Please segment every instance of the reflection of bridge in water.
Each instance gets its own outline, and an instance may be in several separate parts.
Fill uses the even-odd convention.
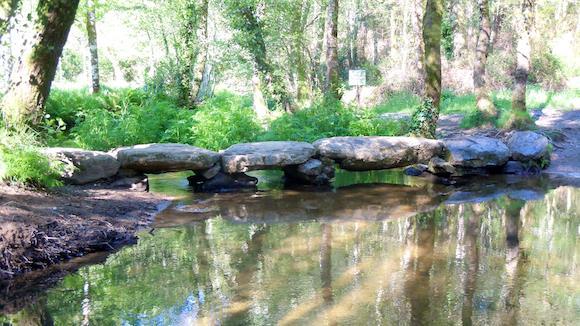
[[[187,224],[219,216],[235,223],[287,223],[301,221],[337,222],[358,220],[365,221],[375,221],[410,217],[417,214],[431,211],[443,204],[475,203],[489,201],[506,195],[512,199],[529,200],[541,199],[547,191],[558,186],[558,182],[540,177],[528,178],[509,176],[496,176],[484,178],[468,179],[462,184],[451,187],[429,184],[422,186],[411,186],[395,184],[361,184],[342,187],[327,191],[314,191],[310,187],[288,190],[243,193],[232,193],[216,195],[211,194],[196,194],[194,203],[187,205],[175,202],[157,216],[155,227],[168,227]]]

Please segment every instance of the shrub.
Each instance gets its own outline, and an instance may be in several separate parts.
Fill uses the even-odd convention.
[[[486,68],[487,76],[486,76],[489,89],[494,89],[511,88],[513,81],[513,72],[515,65],[515,55],[510,51],[492,51],[489,56]]]
[[[220,93],[196,110],[190,110],[179,107],[173,102],[161,96],[150,95],[140,90],[107,90],[97,95],[92,95],[82,89],[77,91],[58,91],[52,94],[42,129],[48,139],[47,143],[51,145],[63,145],[103,151],[118,147],[144,143],[173,142],[185,143],[215,150],[223,149],[234,143],[254,141],[262,130],[256,119],[251,106],[251,98],[224,93]]]
[[[530,73],[528,79],[529,82],[539,84],[545,89],[555,90],[556,89],[561,89],[565,84],[566,78],[564,72],[564,67],[561,61],[554,55],[549,50],[545,51],[533,51]]]
[[[79,75],[83,72],[83,68],[84,64],[82,55],[74,51],[67,48],[64,51],[61,58],[59,67],[58,72],[58,76],[62,78],[67,81],[75,81]]]
[[[178,120],[187,120],[188,112],[177,107],[169,101],[161,100],[151,100],[140,105],[132,104],[126,104],[118,111],[99,108],[84,112],[82,118],[69,132],[80,147],[97,150],[108,150],[115,147],[146,143],[161,142],[167,130]]]
[[[185,125],[181,120],[177,120],[167,131],[165,140],[189,143],[204,148],[215,150],[223,149],[237,143],[251,142],[256,140],[258,136],[263,130],[258,122],[252,107],[250,98],[238,96],[227,93],[220,93],[205,103],[198,109],[194,111],[190,118],[185,120]]]
[[[26,184],[41,187],[53,187],[62,185],[60,177],[67,167],[61,162],[51,160],[40,152],[35,137],[32,133],[23,131],[17,132],[0,129],[0,181],[13,183]]]
[[[358,110],[354,108],[343,106],[340,102],[326,100],[292,114],[284,114],[280,117],[271,123],[269,131],[259,138],[263,140],[287,140],[312,142],[322,138],[340,136],[400,135],[405,133],[407,125],[403,123],[381,119],[375,111],[367,110]]]

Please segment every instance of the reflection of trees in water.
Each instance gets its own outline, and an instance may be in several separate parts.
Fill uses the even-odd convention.
[[[224,325],[247,325],[252,324],[252,317],[250,310],[254,296],[255,285],[252,284],[252,280],[260,268],[259,266],[263,264],[263,243],[270,229],[270,226],[259,226],[247,242],[247,249],[240,253],[240,257],[235,257],[233,269],[237,272],[235,276],[236,286],[235,294],[231,301],[229,314],[224,321]]]
[[[332,225],[325,223],[321,224],[320,264],[321,290],[323,302],[326,311],[332,306],[334,301],[333,299],[332,276]],[[326,318],[331,326],[337,323],[332,320],[331,314],[326,314]]]
[[[433,257],[435,233],[435,220],[430,216],[420,214],[412,221],[412,236],[408,238],[407,246],[412,246],[413,250],[410,255],[407,265],[407,269],[405,279],[405,294],[410,304],[411,324],[416,325],[427,325],[431,319],[430,311],[431,307],[430,296],[430,273],[433,263]]]
[[[506,273],[505,294],[503,298],[505,309],[502,319],[502,324],[507,325],[518,325],[520,309],[520,300],[523,290],[523,285],[527,276],[526,269],[527,262],[520,247],[520,237],[519,235],[521,223],[521,215],[525,202],[520,200],[508,200],[506,205],[504,217],[506,246]]]
[[[46,306],[46,297],[41,298],[35,303],[27,307],[16,314],[13,318],[14,324],[20,326],[51,326],[55,324],[52,317]]]
[[[463,289],[464,293],[461,316],[463,325],[473,325],[472,320],[474,304],[474,297],[477,284],[477,279],[480,262],[480,257],[478,241],[480,233],[480,226],[481,218],[485,211],[485,205],[477,204],[467,206],[465,214],[462,218],[467,221],[465,225],[464,242],[466,271]]]
[[[315,320],[362,324],[439,323],[462,319],[463,323],[510,324],[517,320],[530,325],[556,316],[566,322],[574,318],[574,306],[552,304],[569,302],[570,288],[574,289],[573,276],[578,275],[571,263],[577,253],[577,232],[580,222],[575,214],[580,192],[574,192],[572,197],[565,191],[551,193],[545,200],[526,203],[505,199],[479,204],[466,204],[440,207],[433,212],[396,220],[375,222],[327,221],[320,223],[273,224],[268,226],[236,225],[222,219],[211,220],[184,228],[158,230],[153,236],[144,234],[139,244],[116,253],[103,265],[89,267],[68,278],[64,284],[48,295],[48,308],[31,307],[24,313],[35,317],[30,320],[42,320],[50,312],[56,324],[79,324],[83,318],[81,307],[84,283],[90,282],[91,324],[119,324],[122,320],[136,325],[141,317],[146,322],[158,317],[161,311],[167,324],[173,324],[171,317],[180,313],[187,298],[194,295],[198,311],[191,320],[235,324],[259,322],[273,324],[287,315],[289,323],[310,323]],[[527,287],[525,281],[528,276],[538,280],[533,288]],[[522,254],[522,244],[531,259]],[[525,291],[526,300],[519,303]]]

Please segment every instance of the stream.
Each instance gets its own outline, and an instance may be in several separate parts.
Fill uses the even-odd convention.
[[[548,324],[580,325],[580,188],[555,186],[544,178],[490,178],[470,180],[454,188],[437,185],[395,171],[358,173],[339,171],[332,189],[285,188],[277,172],[267,171],[252,174],[260,179],[259,191],[225,194],[192,194],[188,188],[185,173],[151,176],[151,190],[178,198],[160,213],[151,229],[142,231],[137,244],[112,253],[87,256],[79,267],[53,284],[13,296],[0,311],[0,325],[297,325],[488,324],[525,325]]]

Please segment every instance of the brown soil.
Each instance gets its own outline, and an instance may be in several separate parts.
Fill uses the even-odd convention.
[[[29,271],[43,269],[56,263],[93,252],[108,251],[136,241],[135,231],[150,225],[164,200],[155,194],[123,190],[97,188],[96,186],[84,187],[67,186],[51,193],[0,185],[0,280],[9,279]]]

